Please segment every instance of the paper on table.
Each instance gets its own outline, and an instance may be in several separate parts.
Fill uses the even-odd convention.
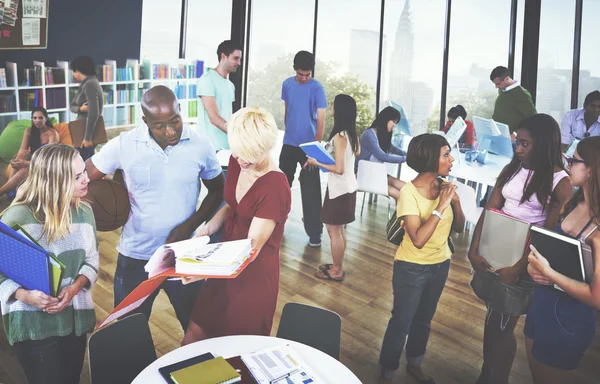
[[[22,21],[22,31],[23,45],[40,45],[40,19],[32,18],[23,18]]]

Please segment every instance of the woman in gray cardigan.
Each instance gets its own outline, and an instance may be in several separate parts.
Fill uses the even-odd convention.
[[[95,147],[92,142],[97,121],[102,114],[104,97],[102,88],[96,77],[95,66],[93,59],[87,56],[79,56],[72,60],[70,64],[70,68],[76,81],[80,83],[78,90],[70,105],[70,109],[72,113],[77,113],[77,120],[83,119],[87,119],[85,134],[80,148],[78,149],[84,161],[94,155]]]

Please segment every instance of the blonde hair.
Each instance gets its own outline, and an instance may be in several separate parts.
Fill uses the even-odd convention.
[[[234,114],[227,124],[228,139],[231,150],[234,155],[244,161],[253,162],[267,154],[275,145],[278,134],[278,130],[273,115],[263,108],[259,107],[241,108]]]
[[[44,225],[42,235],[47,235],[49,242],[65,237],[69,232],[69,225],[71,221],[71,208],[73,204],[79,210],[80,198],[73,199],[75,184],[74,161],[80,153],[74,148],[61,144],[49,144],[35,151],[32,157],[28,177],[17,190],[16,196],[10,206],[25,205],[31,210],[35,219]]]

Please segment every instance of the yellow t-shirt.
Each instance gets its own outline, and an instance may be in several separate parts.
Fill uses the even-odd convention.
[[[416,248],[412,242],[408,233],[405,233],[403,240],[396,253],[395,259],[418,264],[429,265],[443,262],[451,257],[451,253],[448,243],[448,238],[451,228],[453,220],[453,212],[450,206],[443,212],[443,219],[439,222],[432,236],[422,249]],[[401,218],[405,216],[419,216],[422,224],[426,222],[438,205],[440,199],[431,200],[427,199],[421,195],[413,184],[409,182],[402,189],[400,193],[397,205],[397,217]]]

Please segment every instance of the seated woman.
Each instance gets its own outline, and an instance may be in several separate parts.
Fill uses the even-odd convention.
[[[232,153],[228,167],[228,174],[224,192],[226,203],[205,226],[198,231],[198,236],[211,235],[223,227],[222,241],[251,239],[255,255],[252,261],[241,274],[234,279],[209,279],[204,285],[196,301],[182,345],[209,338],[230,335],[270,335],[279,290],[280,252],[285,223],[291,208],[291,192],[287,178],[270,155],[270,151],[275,145],[278,132],[273,116],[261,107],[243,108],[235,113],[227,124],[228,138]],[[183,282],[191,282],[196,278],[188,278]]]
[[[447,114],[448,120],[442,130],[445,134],[454,123],[456,119],[460,116],[465,122],[467,126],[463,134],[459,140],[459,144],[461,144],[461,147],[472,148],[475,140],[475,135],[474,126],[471,121],[466,119],[467,115],[466,111],[462,105],[457,105],[451,108],[450,109]]]
[[[0,188],[0,196],[7,194],[10,196],[16,189],[26,178],[29,172],[30,159],[33,153],[42,146],[59,142],[59,135],[48,118],[48,114],[45,108],[41,107],[35,107],[32,112],[32,126],[26,129],[23,137],[21,146],[16,156],[12,159],[10,163],[12,167],[8,181]]]
[[[391,143],[393,127],[400,121],[401,117],[399,111],[392,107],[386,107],[379,113],[369,129],[368,129],[360,136],[360,146],[361,150],[360,154],[356,159],[355,172],[358,168],[358,161],[363,160],[384,163],[384,162],[401,164],[406,161],[406,153]],[[400,191],[405,184],[404,182],[392,176],[388,175],[388,195],[392,197],[397,201]]]

